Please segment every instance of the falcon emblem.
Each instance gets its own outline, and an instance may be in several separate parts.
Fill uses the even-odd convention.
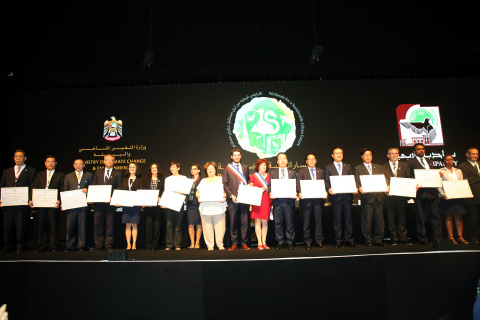
[[[103,136],[106,140],[111,141],[115,141],[121,138],[122,136],[122,126],[123,124],[121,120],[117,120],[113,115],[110,120],[105,121],[104,124]]]

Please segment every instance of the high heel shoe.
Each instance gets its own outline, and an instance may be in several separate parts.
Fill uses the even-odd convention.
[[[463,236],[458,236],[457,239],[458,242],[462,244],[469,244],[469,242],[464,239]]]
[[[448,236],[448,237],[452,243],[452,244],[456,245],[457,243],[454,238],[453,236]]]
[[[191,247],[190,245],[189,249],[192,250],[195,248],[195,244],[192,242]]]
[[[195,242],[194,248],[196,249],[200,249],[200,245],[198,241],[196,244]]]

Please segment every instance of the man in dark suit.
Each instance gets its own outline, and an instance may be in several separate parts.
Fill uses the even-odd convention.
[[[335,147],[332,151],[332,158],[334,162],[326,166],[325,171],[325,180],[326,188],[329,194],[329,198],[332,205],[334,230],[335,234],[335,247],[340,248],[344,239],[348,246],[357,247],[353,239],[352,230],[352,219],[351,215],[352,209],[353,193],[337,194],[333,193],[331,186],[330,176],[334,176],[353,175],[351,165],[343,163],[343,149],[339,147]],[[342,213],[344,220],[344,234],[342,238]]]
[[[28,204],[21,206],[11,206],[3,207],[4,223],[4,248],[2,252],[10,252],[14,250],[15,243],[17,254],[24,251],[26,240],[25,241],[29,210]],[[30,188],[36,173],[35,169],[25,164],[27,159],[25,151],[19,149],[14,152],[14,156],[15,166],[8,169],[4,170],[0,183],[0,187],[26,187]],[[16,241],[14,241],[14,236],[15,235]]]
[[[95,203],[94,208],[94,240],[95,244],[94,251],[101,251],[105,248],[109,250],[113,249],[114,241],[114,218],[116,210],[116,206],[110,206],[109,202],[104,203]],[[122,183],[123,175],[121,170],[114,169],[115,157],[109,154],[104,156],[104,168],[102,169],[96,170],[91,185],[112,185],[112,195],[114,189],[120,189]]]
[[[426,245],[429,243],[426,234],[425,220],[426,222],[427,211],[429,212],[430,222],[432,229],[433,240],[438,240],[441,238],[442,228],[438,202],[438,188],[419,188],[417,191],[417,195],[415,201],[416,221],[417,237],[419,242]],[[414,176],[414,169],[433,169],[434,167],[432,161],[425,158],[425,146],[421,143],[414,144],[414,157],[409,160],[408,163],[411,169],[411,175]]]
[[[310,225],[311,225],[312,216],[315,223],[314,241],[319,248],[324,248],[323,244],[322,215],[324,204],[324,199],[320,198],[311,199],[313,198],[306,199],[303,197],[301,187],[301,180],[324,180],[324,171],[316,167],[317,160],[315,154],[309,152],[306,156],[306,161],[307,167],[299,170],[297,178],[297,192],[299,193],[300,203],[303,215],[303,233],[306,249],[311,249],[312,238]]]
[[[241,152],[238,148],[234,148],[231,152],[231,159],[232,161],[223,172],[222,177],[224,186],[224,190],[227,196],[228,209],[230,218],[230,230],[232,245],[228,250],[233,251],[241,246],[245,250],[250,250],[248,243],[250,218],[249,205],[237,202],[238,190],[240,184],[248,184],[249,178],[249,170],[247,165],[240,163],[241,159]]]
[[[468,180],[471,189],[474,196],[473,198],[466,198],[465,200],[467,212],[469,219],[471,241],[478,244],[480,239],[480,172],[478,162],[478,149],[474,147],[469,147],[466,152],[467,161],[463,162],[458,165],[458,168],[462,170],[463,178]]]
[[[391,196],[387,194],[384,198],[384,205],[386,210],[388,225],[391,237],[392,245],[404,244],[405,245],[412,245],[407,239],[406,218],[405,209],[407,201],[407,197],[395,196]],[[399,148],[389,148],[387,156],[389,160],[386,164],[383,165],[383,172],[385,175],[387,186],[390,187],[390,181],[392,177],[407,178],[411,178],[411,171],[409,165],[406,163],[398,160],[399,156]]]
[[[365,245],[369,247],[373,245],[384,246],[383,240],[384,232],[384,222],[382,196],[382,192],[367,192],[363,189],[360,176],[365,175],[372,175],[383,174],[382,166],[372,163],[373,156],[370,148],[364,148],[360,153],[363,163],[355,167],[355,177],[356,185],[361,195],[361,228]],[[372,223],[373,225],[373,232],[372,229]]]
[[[71,209],[66,210],[66,251],[74,251],[78,246],[78,250],[83,251],[85,250],[85,234],[88,206]],[[64,180],[63,191],[69,191],[81,189],[85,195],[88,191],[88,186],[92,183],[93,177],[92,173],[84,171],[85,163],[83,158],[77,157],[74,161],[73,166],[75,171],[66,175]],[[75,237],[77,233],[78,240],[76,244]]]
[[[295,171],[287,168],[288,160],[286,153],[281,152],[277,156],[278,169],[270,170],[270,180],[268,184],[268,190],[272,201],[274,221],[275,223],[275,238],[277,242],[277,250],[284,248],[291,250],[295,249],[294,248],[295,233],[293,220],[295,201],[297,195],[295,192],[295,197],[291,198],[273,198],[271,189],[272,179],[296,179],[297,175]],[[283,225],[285,222],[285,236],[284,233],[284,229]]]
[[[35,178],[34,182],[32,184],[32,189],[57,189],[57,200],[55,207],[49,208],[38,208],[38,247],[36,252],[40,252],[44,251],[48,248],[54,252],[58,251],[59,236],[58,238],[59,226],[59,210],[60,200],[58,200],[59,195],[58,192],[63,190],[64,173],[56,170],[57,161],[54,155],[48,155],[45,160],[45,164],[46,170],[38,173]],[[48,243],[47,239],[47,232],[50,228],[50,238]],[[29,204],[31,208],[34,208],[34,202],[30,200]]]

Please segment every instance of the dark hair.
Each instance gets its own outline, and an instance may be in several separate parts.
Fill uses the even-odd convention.
[[[365,152],[370,151],[372,153],[371,149],[369,148],[363,148],[360,153],[361,156],[363,156]]]
[[[424,147],[425,149],[425,145],[422,143],[417,143],[413,145],[413,147],[414,151],[416,147],[420,145]]]
[[[398,147],[390,147],[387,152],[389,154],[392,149],[397,149],[395,150],[400,151]]]
[[[241,150],[239,148],[235,148],[231,150],[231,155],[232,157],[234,152],[239,152],[241,155]]]
[[[442,162],[445,163],[445,161],[446,157],[450,156],[450,157],[454,158],[451,154],[447,154],[443,156],[445,157],[442,158]]]
[[[470,147],[466,149],[466,153],[470,153],[470,150],[474,149],[478,151],[478,148],[474,147]]]
[[[48,155],[45,157],[45,161],[47,161],[47,159],[51,158],[55,159],[55,163],[56,161],[56,157],[53,155]]]
[[[151,169],[153,165],[157,166],[158,174],[157,172],[157,177],[160,179],[162,176],[162,172],[158,164],[157,163],[153,163],[149,165],[148,175],[151,179],[152,175]]]
[[[132,161],[127,164],[127,168],[125,172],[124,177],[127,178],[130,176],[129,170],[129,166],[132,164],[134,164],[136,168],[135,175],[137,177],[141,177],[141,170],[138,164],[138,163]]]
[[[172,167],[170,166],[174,165],[178,168],[180,168],[180,163],[176,161],[173,161],[171,162],[169,167]],[[180,169],[179,170],[180,172]]]
[[[14,157],[15,155],[15,154],[19,152],[23,153],[24,157],[26,157],[26,152],[25,151],[21,149],[18,149],[14,151]]]
[[[217,166],[215,162],[207,162],[204,166],[205,174],[206,172],[207,176],[208,176],[207,170],[209,166],[213,166],[215,169],[215,173],[217,173]]]
[[[201,167],[197,164],[192,164],[192,166],[195,166],[199,171],[199,177],[201,177]],[[191,175],[192,177],[194,176],[192,175]]]
[[[283,154],[284,156],[285,154],[285,156],[288,160],[288,157],[286,153],[284,152],[279,152],[276,156],[278,161],[278,157]]]
[[[75,158],[74,159],[74,164],[75,162],[75,161],[80,160],[85,164],[85,160],[81,157],[77,157]]]
[[[305,160],[308,160],[308,156],[311,155],[313,155],[315,158],[316,160],[316,155],[312,152],[308,153],[305,155]]]
[[[264,163],[267,167],[266,168],[266,172],[270,171],[269,170],[269,165],[267,160],[265,159],[258,159],[255,164],[255,172],[259,172],[259,166]]]
[[[332,148],[331,152],[333,153],[331,154],[334,154],[334,150],[339,149],[341,149],[343,153],[343,148],[339,146],[334,146],[336,147]]]

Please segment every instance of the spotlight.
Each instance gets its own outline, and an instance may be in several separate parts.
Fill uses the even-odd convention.
[[[308,64],[315,64],[320,63],[320,61],[321,57],[324,52],[324,50],[323,46],[315,46],[312,50],[311,56],[310,57],[308,61]]]

